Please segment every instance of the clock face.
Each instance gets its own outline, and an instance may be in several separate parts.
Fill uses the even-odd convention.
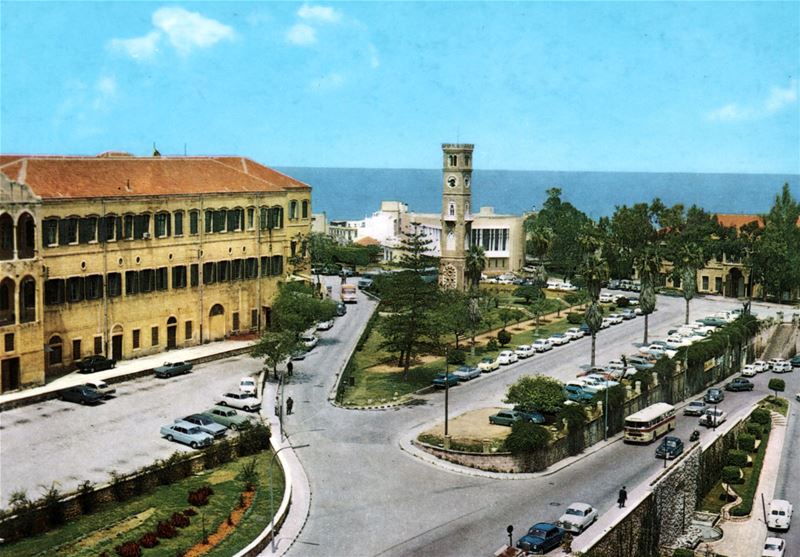
[[[449,175],[447,179],[447,183],[450,188],[455,188],[457,184],[457,180],[456,176],[452,175]]]

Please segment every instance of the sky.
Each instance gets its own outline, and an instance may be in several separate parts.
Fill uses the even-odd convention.
[[[624,3],[372,2],[338,3],[202,2],[2,2],[0,9],[0,152],[91,155],[110,150],[149,156],[155,143],[161,154],[230,154],[247,156],[269,166],[440,168],[442,142],[476,143],[475,166],[485,169],[668,172],[800,173],[800,2]]]

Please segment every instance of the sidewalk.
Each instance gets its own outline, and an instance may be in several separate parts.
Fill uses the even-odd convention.
[[[93,373],[80,373],[76,371],[56,379],[44,385],[11,392],[0,395],[0,411],[50,398],[59,390],[84,383],[89,380],[102,380],[112,383],[130,379],[149,374],[152,370],[167,361],[186,361],[201,363],[231,356],[247,351],[252,344],[253,340],[226,340],[173,350],[118,362],[115,368]]]
[[[723,530],[723,537],[718,541],[706,544],[715,552],[732,557],[748,557],[760,554],[767,532],[762,505],[762,496],[767,506],[773,498],[786,431],[786,419],[782,415],[773,413],[773,429],[770,435],[756,492],[754,496],[752,511],[750,517],[732,518],[722,521],[717,525]],[[704,544],[700,545],[705,549]]]

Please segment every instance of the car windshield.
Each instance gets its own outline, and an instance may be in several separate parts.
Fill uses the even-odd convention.
[[[664,444],[668,447],[676,447],[678,444],[676,440],[675,440],[667,439],[669,440],[665,440]]]
[[[197,427],[193,427],[189,429],[188,429],[187,433],[192,434],[198,434],[202,433],[201,429]]]
[[[544,538],[547,536],[547,532],[541,529],[540,529],[533,527],[529,530],[528,535],[537,537]]]
[[[780,549],[780,548],[779,544],[775,543],[767,542],[765,545],[765,550],[776,550]]]
[[[690,403],[690,406],[698,406],[696,407],[704,406],[704,403],[700,401],[695,401]]]
[[[583,511],[573,508],[568,508],[566,512],[566,514],[570,515],[583,516]]]

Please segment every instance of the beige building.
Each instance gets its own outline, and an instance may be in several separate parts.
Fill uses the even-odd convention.
[[[288,274],[305,266],[305,239],[311,228],[311,187],[248,159],[235,157],[134,157],[124,153],[106,153],[97,157],[1,156],[0,161],[0,265],[0,334],[4,338],[1,391],[44,382],[46,377],[71,371],[78,360],[90,354],[104,354],[119,360],[221,339],[240,332],[256,331],[269,323],[271,302],[279,284]]]

